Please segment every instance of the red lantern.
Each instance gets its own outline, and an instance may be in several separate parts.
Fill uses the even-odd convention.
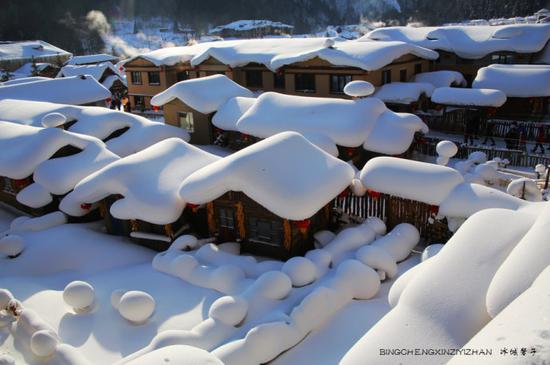
[[[368,189],[367,192],[368,196],[374,199],[378,199],[381,195],[381,194],[382,193],[378,192]]]
[[[90,210],[92,206],[92,204],[88,203],[83,203],[80,205],[81,209],[86,210]]]
[[[349,157],[353,156],[354,152],[354,148],[349,147],[348,149],[347,147],[347,154]]]
[[[299,231],[303,234],[307,233],[307,231],[311,223],[309,219],[305,219],[305,220],[296,221],[296,225]]]
[[[201,206],[197,204],[187,203],[186,206],[187,208],[191,209],[193,213],[197,212],[200,207]]]
[[[284,73],[283,69],[278,69],[276,72],[278,76],[282,76]]]
[[[439,211],[439,207],[434,205],[431,205],[429,208],[429,210],[430,214],[435,215],[437,215]]]
[[[246,142],[249,140],[249,135],[243,133],[242,136],[242,140]]]
[[[338,198],[344,198],[348,196],[349,190],[348,188],[344,189],[338,196]]]
[[[21,189],[27,186],[28,184],[28,179],[17,179],[13,180],[14,185],[17,189]]]
[[[155,105],[153,107],[153,111],[156,112],[158,112],[160,110],[159,106]]]
[[[108,98],[105,100],[107,104],[110,104],[112,102],[112,98],[108,97],[110,98]]]
[[[124,71],[124,67],[122,66],[120,66],[119,69],[119,71],[122,71],[120,72]]]

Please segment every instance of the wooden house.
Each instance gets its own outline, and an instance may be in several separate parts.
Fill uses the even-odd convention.
[[[75,76],[90,75],[111,92],[111,94],[120,98],[121,97],[127,94],[127,89],[126,82],[119,73],[112,63],[107,62],[97,64],[81,65],[67,65],[61,68],[56,77],[59,78]]]
[[[159,142],[145,149],[111,164],[82,182],[69,194],[63,199],[60,205],[61,210],[72,216],[80,216],[96,208],[101,212],[107,232],[112,234],[130,237],[139,243],[156,250],[166,250],[174,239],[185,232],[202,237],[207,235],[207,223],[206,206],[187,204],[178,197],[179,186],[185,177],[220,158],[197,148],[177,138],[171,138]]]
[[[41,40],[29,40],[27,41],[0,41],[0,70],[6,70],[13,72],[27,63],[35,62],[38,63],[48,63],[58,65],[62,64],[72,56],[72,54],[66,51]]]
[[[216,242],[220,243],[229,241],[241,243],[241,251],[264,256],[283,258],[303,254],[309,249],[313,249],[313,235],[316,231],[331,228],[332,218],[331,201],[350,185],[354,172],[350,165],[333,157],[316,147],[299,134],[292,132],[284,132],[261,141],[207,166],[190,175],[181,185],[180,196],[183,200],[198,204],[206,204],[210,236],[216,237]]]
[[[290,25],[279,22],[268,20],[238,20],[228,24],[216,26],[210,30],[208,34],[214,36],[218,36],[224,38],[241,38],[245,39],[256,38],[260,38],[268,36],[276,36],[291,35],[293,31],[294,27]]]

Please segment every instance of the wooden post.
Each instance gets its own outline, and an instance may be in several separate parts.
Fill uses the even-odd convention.
[[[240,238],[244,240],[246,236],[245,225],[244,212],[244,208],[242,202],[238,202],[236,205],[236,215],[237,225],[239,233]]]
[[[283,223],[284,233],[284,239],[283,244],[286,250],[290,252],[292,245],[292,228],[289,220],[285,219]]]
[[[207,202],[207,217],[209,233],[213,236],[217,231],[216,221],[215,216],[214,204],[213,202],[209,202],[208,204]]]

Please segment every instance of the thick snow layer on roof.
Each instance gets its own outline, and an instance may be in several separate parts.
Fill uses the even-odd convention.
[[[18,79],[19,78],[28,77],[32,76],[32,63],[28,62],[13,72],[13,74],[14,78]],[[52,64],[49,63],[35,63],[37,71],[42,71]]]
[[[439,205],[457,185],[464,182],[462,175],[457,171],[451,168],[439,165],[426,163],[410,160],[387,157],[378,157],[372,159],[367,162],[361,171],[360,176],[360,180],[368,189],[408,199],[424,202],[428,204]]]
[[[435,50],[441,50],[455,53],[462,58],[473,59],[478,59],[495,52],[506,51],[521,53],[536,53],[543,49],[550,37],[550,24],[515,24],[513,25],[491,26],[451,26],[429,27],[389,27],[376,29],[370,32],[360,39],[360,41],[402,41]]]
[[[213,28],[209,30],[209,33],[217,33],[227,29],[239,31],[246,31],[254,29],[267,28],[267,27],[276,28],[285,28],[290,30],[294,28],[294,26],[286,24],[279,22],[268,20],[239,20],[224,25],[220,25]]]
[[[118,156],[107,150],[104,144],[95,138],[77,134],[54,128],[40,128],[5,122],[0,122],[0,145],[3,151],[0,160],[0,176],[5,176],[15,179],[22,179],[34,174],[34,182],[39,184],[53,194],[61,195],[66,193],[74,187],[76,183],[89,174],[118,159]],[[81,151],[73,155],[50,159],[56,152],[66,146],[78,147]]]
[[[198,169],[219,159],[218,157],[195,147],[179,139],[171,138],[162,141],[139,152],[121,159],[111,164],[82,180],[68,196],[63,199],[60,208],[68,214],[78,216],[88,213],[79,206],[83,203],[94,203],[110,195],[120,194],[125,197],[117,201],[111,206],[111,212],[114,217],[121,219],[138,219],[157,224],[167,224],[176,221],[180,216],[185,206],[185,202],[178,197],[179,187],[184,179]]]
[[[213,117],[212,120],[213,125],[221,129],[231,131],[237,131],[237,122],[246,111],[252,107],[256,100],[256,98],[250,97],[235,97],[231,98],[220,107]]]
[[[367,98],[352,100],[348,100],[336,98],[323,98],[287,95],[267,91],[258,97],[257,102],[242,116],[236,125],[239,131],[261,138],[265,138],[284,131],[295,131],[302,134],[317,133],[324,134],[333,140],[338,145],[349,147],[357,147],[365,141],[376,120],[387,108],[378,98]]]
[[[25,59],[34,57],[37,58],[41,57],[68,56],[72,54],[41,40],[33,40],[31,41],[16,41],[0,42],[0,60],[6,60]]]
[[[5,99],[0,101],[0,116],[4,120],[16,123],[41,127],[43,117],[51,113],[59,113],[66,117],[67,121],[77,121],[69,127],[69,131],[96,137],[103,140],[113,133],[124,128],[130,128],[118,137],[111,138],[106,142],[107,148],[120,156],[125,156],[134,153],[165,139],[175,137],[188,141],[190,136],[185,130],[161,123],[151,121],[143,117],[133,114],[112,110],[102,107],[89,107],[41,102]]]
[[[430,98],[435,87],[431,83],[421,82],[395,82],[382,85],[382,86],[377,89],[373,96],[378,98],[386,103],[405,104],[409,104],[418,101],[421,95],[423,94]]]
[[[74,56],[65,63],[67,65],[79,65],[97,63],[114,61],[118,61],[118,57],[112,55],[106,54],[95,54],[91,55]]]
[[[93,77],[87,76],[81,76],[77,77],[69,77],[57,79],[51,79],[7,86],[0,87],[0,100],[5,99],[12,99],[29,100],[71,104],[84,104],[96,102],[111,97],[110,91],[96,81]]]
[[[31,83],[29,82],[44,81],[51,80],[51,78],[38,76],[32,76],[30,77],[23,77],[14,79],[0,83],[0,86],[9,86],[13,85]]]
[[[322,46],[321,48],[309,50],[305,49],[300,52],[288,52],[275,56],[268,67],[274,70],[286,65],[293,63],[306,61],[317,57],[326,61],[336,66],[343,66],[356,67],[368,71],[380,69],[397,59],[405,55],[410,54],[426,59],[433,60],[438,58],[437,52],[410,44],[402,42],[368,42],[345,41],[341,42],[337,42],[331,47]]]
[[[284,132],[259,142],[199,170],[186,179],[181,186],[180,195],[183,200],[197,204],[212,201],[228,191],[241,191],[267,209],[281,217],[294,220],[306,219],[312,216],[348,186],[354,177],[354,169],[348,164],[331,156],[312,144],[299,134],[292,132]]]
[[[480,69],[472,85],[473,88],[482,89],[497,89],[503,91],[507,97],[545,97],[550,96],[550,65],[504,65],[494,64]]]
[[[466,86],[467,82],[461,73],[456,71],[440,70],[442,71],[425,72],[414,75],[412,81],[417,82],[424,82],[431,83],[436,88],[440,87],[457,86]]]
[[[217,111],[225,102],[231,98],[239,96],[246,97],[252,97],[252,92],[236,83],[224,75],[213,75],[207,77],[192,79],[179,82],[153,97],[151,103],[159,106],[163,105],[177,98],[185,104],[198,111],[205,114],[211,113]]]
[[[103,78],[105,71],[109,69],[117,76],[118,72],[115,68],[112,63],[108,62],[103,63],[87,65],[67,65],[61,68],[61,69],[56,77],[58,78],[63,77],[67,77],[85,75],[91,75],[95,79],[99,81]]]
[[[427,126],[418,116],[408,113],[396,113],[388,109],[377,118],[374,125],[363,144],[363,148],[369,151],[391,155],[398,155],[407,151],[413,140],[416,132],[420,132],[423,134],[427,134],[429,130]]]
[[[126,60],[125,63],[131,62],[139,57],[152,63],[157,66],[165,65],[170,66],[180,63],[190,62],[193,57],[207,49],[213,44],[219,42],[206,42],[188,46],[170,47],[158,49],[150,52],[144,53]]]
[[[495,107],[501,107],[506,101],[506,94],[500,90],[490,89],[476,89],[464,88],[440,87],[435,89],[431,97],[432,101],[439,104],[459,106],[472,106]]]

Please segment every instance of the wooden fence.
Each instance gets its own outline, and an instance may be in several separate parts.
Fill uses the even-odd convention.
[[[484,152],[489,160],[496,158],[497,157],[510,160],[510,165],[514,166],[535,167],[537,164],[550,165],[550,157],[539,155],[533,155],[521,150],[514,150],[499,148],[480,146],[459,145],[457,142],[458,147],[458,151],[455,157],[461,159],[466,159],[470,153],[477,151]],[[437,156],[436,145],[442,140],[435,138],[424,137],[420,142],[416,142],[413,147],[414,151],[430,156]]]
[[[420,202],[402,198],[386,194],[367,194],[363,196],[355,196],[351,192],[346,195],[335,198],[334,205],[335,210],[346,214],[358,222],[360,222],[369,217],[377,217],[383,220],[386,224],[388,231],[400,223],[409,223],[415,226],[419,231],[421,236],[428,242],[446,242],[452,234],[447,227],[446,220],[439,221],[434,219],[439,207],[433,206]]]

